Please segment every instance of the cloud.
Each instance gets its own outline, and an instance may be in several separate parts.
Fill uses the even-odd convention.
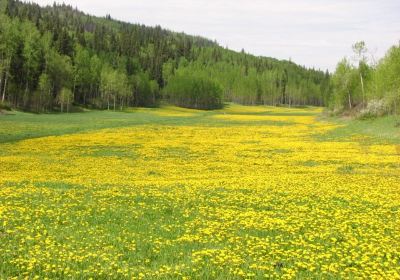
[[[135,23],[141,23],[149,25],[158,25],[178,32],[183,31],[189,34],[198,35],[217,40],[221,45],[237,50],[244,48],[247,52],[283,59],[291,59],[299,64],[316,68],[334,70],[336,64],[342,57],[351,55],[351,45],[358,40],[365,40],[370,49],[377,49],[376,56],[381,57],[388,48],[400,40],[400,2],[396,0],[383,0],[379,1],[371,0],[321,0],[252,0],[248,1],[238,0],[194,0],[190,1],[180,0],[134,0],[95,1],[87,0],[65,0],[66,4],[70,4],[88,13],[102,16],[109,14],[118,19]],[[52,4],[54,0],[35,0],[40,4]]]

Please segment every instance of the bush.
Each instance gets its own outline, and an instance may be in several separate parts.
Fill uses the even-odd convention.
[[[0,111],[2,110],[11,111],[11,107],[8,103],[4,102],[1,102],[0,100]]]
[[[176,75],[170,79],[167,86],[164,90],[165,94],[173,104],[183,107],[197,109],[208,110],[219,109],[223,107],[222,96],[222,89],[219,84],[209,78],[200,76],[188,75],[184,75]]]
[[[361,110],[359,116],[361,118],[371,118],[380,117],[388,113],[388,108],[387,103],[383,100],[372,100],[370,101],[369,101],[367,106],[366,108]]]

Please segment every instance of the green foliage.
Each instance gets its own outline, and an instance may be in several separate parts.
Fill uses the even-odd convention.
[[[338,63],[336,70],[332,78],[332,84],[335,90],[335,93],[333,101],[333,106],[335,109],[340,111],[344,109],[352,109],[354,105],[357,101],[357,97],[358,77],[357,69],[352,66],[347,59],[343,59],[342,61]]]
[[[129,82],[128,78],[125,72],[113,69],[110,65],[105,65],[102,70],[101,75],[101,96],[107,103],[107,109],[110,110],[110,102],[113,101],[113,109],[116,110],[117,102],[119,103],[121,110],[125,103],[128,103],[131,93],[131,86]]]
[[[174,74],[175,70],[175,65],[174,61],[170,60],[163,64],[162,72],[163,76],[164,85],[167,85],[168,83],[168,82]]]
[[[356,107],[361,117],[374,117],[381,116],[386,113],[391,113],[398,114],[400,103],[400,46],[394,46],[389,50],[384,58],[375,65],[369,65],[368,60],[365,55],[367,51],[364,42],[358,42],[353,47],[358,65],[354,66],[346,59],[342,60],[338,65],[332,79],[332,84],[334,91],[330,104],[331,108],[338,111],[349,110]]]
[[[135,105],[143,107],[152,107],[156,106],[159,92],[159,86],[157,81],[151,79],[147,72],[139,72],[132,78],[134,87],[134,91]]]
[[[88,91],[91,91],[92,83],[94,79],[92,76],[91,59],[89,52],[81,46],[77,45],[75,50],[74,67],[73,71],[74,79],[74,89],[76,93],[83,97],[82,103],[86,102],[85,96]],[[98,74],[96,70],[93,74],[95,75]]]
[[[36,112],[42,112],[50,110],[52,98],[51,94],[52,88],[51,81],[49,75],[45,73],[43,73],[39,78],[38,86],[38,90],[36,92]]]
[[[13,77],[11,72],[12,68],[12,63],[15,59],[16,54],[18,46],[18,42],[21,38],[17,35],[20,35],[18,21],[12,20],[6,16],[0,14],[0,86],[1,100],[3,104],[8,96],[7,87],[10,82],[8,81]]]
[[[26,84],[26,90],[27,92],[32,90],[32,86],[36,81],[39,75],[40,71],[41,55],[40,34],[33,24],[29,22],[25,22],[21,25],[23,30],[22,32],[24,40],[24,47],[22,53],[24,64]]]
[[[58,106],[57,98],[62,88],[70,88],[74,96],[73,103],[89,107],[102,108],[133,106],[155,107],[161,97],[158,91],[174,79],[176,72],[183,71],[189,72],[193,80],[207,90],[213,87],[215,81],[222,89],[222,101],[231,101],[248,104],[324,105],[329,98],[329,77],[322,72],[311,69],[306,69],[288,61],[280,61],[270,58],[253,56],[243,52],[239,53],[222,48],[212,41],[202,38],[164,30],[159,27],[148,27],[136,24],[129,24],[113,20],[110,16],[106,18],[98,18],[84,14],[69,6],[57,4],[43,8],[35,4],[11,0],[3,0],[0,15],[0,85],[1,101],[10,103],[13,107],[40,112],[49,111]],[[222,102],[213,93],[200,94],[202,99],[200,107],[219,107]],[[191,99],[178,102],[184,104],[197,103]],[[209,96],[212,100],[203,100]],[[197,79],[195,75],[202,76]]]
[[[279,61],[268,58],[257,57],[243,53],[238,53],[229,50],[218,48],[199,49],[194,50],[197,59],[193,61],[181,60],[177,69],[171,69],[172,63],[165,63],[162,71],[168,75],[166,82],[170,80],[172,75],[176,72],[184,72],[188,74],[199,75],[209,77],[220,84],[222,88],[224,101],[231,101],[249,105],[264,104],[275,105],[279,104],[294,105],[303,105],[307,104],[320,105],[325,105],[325,100],[329,100],[329,76],[319,71],[305,70],[291,62]]]
[[[206,77],[197,73],[187,72],[182,71],[173,76],[170,80],[167,87],[164,90],[170,101],[176,105],[188,108],[201,109],[209,110],[222,108],[223,105],[222,100],[222,89],[219,84],[209,78]]]
[[[69,107],[73,99],[73,94],[71,90],[67,88],[62,88],[60,92],[57,97],[57,101],[60,106],[61,112],[65,111],[64,110],[64,106],[68,107],[67,108],[67,112],[69,112]]]
[[[375,87],[375,91],[373,92],[373,96],[377,98],[382,98],[386,100],[388,106],[393,113],[398,114],[400,105],[400,46],[395,46],[390,49],[386,55],[379,64],[376,70],[373,83]]]

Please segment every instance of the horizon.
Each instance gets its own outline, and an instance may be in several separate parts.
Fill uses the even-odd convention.
[[[29,1],[43,6],[55,3],[69,5],[91,15],[103,17],[109,14],[113,19],[136,24],[143,24],[149,26],[160,26],[165,29],[175,32],[183,32],[189,35],[200,36],[217,42],[221,47],[225,47],[238,52],[244,49],[246,53],[258,56],[270,57],[282,60],[289,60],[299,65],[333,73],[338,62],[345,57],[352,58],[352,45],[358,41],[365,41],[369,51],[368,55],[376,60],[381,59],[389,48],[397,43],[400,38],[400,12],[400,4],[393,0],[385,0],[380,2],[355,0],[351,3],[341,0],[321,4],[315,0],[299,1],[285,0],[280,2],[256,0],[246,6],[240,5],[239,0],[234,0],[227,4],[220,0],[214,1],[200,0],[185,4],[182,0],[169,0],[161,2],[140,0],[133,3],[126,0],[117,0],[110,4],[97,0],[95,6],[88,0],[70,0],[64,1],[42,0]]]

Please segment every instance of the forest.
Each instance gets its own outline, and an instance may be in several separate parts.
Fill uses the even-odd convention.
[[[330,98],[330,77],[328,73],[299,66],[290,61],[280,61],[272,58],[258,57],[243,52],[236,52],[220,46],[215,42],[204,38],[164,30],[160,26],[152,27],[121,22],[113,19],[108,15],[103,18],[87,15],[67,5],[57,5],[42,7],[36,4],[12,0],[0,0],[0,89],[2,107],[6,106],[34,112],[69,111],[72,106],[114,110],[129,106],[155,107],[161,99],[185,107],[203,109],[219,108],[226,102],[230,101],[248,105],[255,104],[316,105],[321,106],[326,105]]]
[[[88,15],[68,5],[57,5],[42,7],[36,4],[12,0],[0,0],[0,107],[36,112],[69,111],[73,108],[84,108],[121,110],[125,107],[156,107],[162,101],[189,108],[202,109],[212,109],[221,108],[225,102],[233,102],[245,105],[300,106],[309,105],[329,107],[334,114],[353,113],[363,116],[376,116],[398,113],[400,104],[400,46],[393,46],[382,60],[377,61],[370,56],[366,45],[362,41],[353,45],[354,57],[341,60],[334,73],[305,68],[290,61],[254,56],[243,51],[237,52],[220,46],[216,42],[197,36],[192,36],[163,29],[159,26],[151,27],[114,20],[109,14],[102,18]]]

